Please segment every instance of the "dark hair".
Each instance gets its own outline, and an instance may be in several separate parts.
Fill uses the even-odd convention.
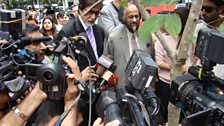
[[[53,36],[55,39],[57,35],[57,31],[54,20],[53,21],[52,17],[48,16],[44,18],[42,22],[43,26],[42,24],[41,33],[42,33],[47,36],[48,35],[46,30],[44,28],[44,22],[47,18],[48,19],[52,22],[52,30],[51,28],[53,35]]]
[[[49,100],[44,101],[40,106],[38,109],[36,114],[37,114],[36,120],[34,126],[44,125],[48,124],[51,119],[55,116],[57,115],[61,115],[63,113],[64,109],[64,99],[58,100],[53,100],[47,99]]]
[[[72,4],[70,7],[71,10],[72,8],[78,6],[78,4]]]
[[[79,0],[79,9],[81,10],[85,9],[85,8],[90,6],[97,2],[99,0]],[[103,5],[102,1],[100,4],[102,4],[102,7]]]
[[[60,11],[59,11],[57,15],[57,20],[60,16],[60,18],[63,18],[66,13],[64,13],[66,12],[62,10]]]
[[[179,38],[181,38],[186,24],[188,18],[189,12],[189,8],[185,7],[178,7],[178,8],[174,10],[174,13],[178,15],[180,17],[181,23],[182,27],[181,25],[181,30],[179,34]],[[181,39],[179,39],[177,46],[177,50],[180,44]]]
[[[180,17],[182,28],[181,26],[181,30],[179,34],[180,35],[182,35],[187,21],[189,13],[189,8],[185,7],[178,7],[178,8],[174,10],[174,13],[178,15]]]
[[[25,30],[22,31],[22,35],[20,36],[25,37],[27,33],[32,33],[40,30],[39,27],[39,26],[32,24],[27,24]]]
[[[222,0],[208,0],[213,3],[217,6],[223,6],[224,5],[224,1]]]

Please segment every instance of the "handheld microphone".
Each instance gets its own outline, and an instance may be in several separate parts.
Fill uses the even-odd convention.
[[[112,65],[110,69],[105,72],[102,76],[102,81],[100,81],[99,85],[96,85],[96,89],[92,91],[95,93],[99,91],[100,90],[100,86],[101,88],[104,84],[105,86],[107,82],[108,84],[109,79],[112,77],[113,73],[116,69],[116,66],[114,65]],[[112,83],[109,85],[112,86]]]
[[[116,86],[119,79],[119,78],[117,74],[113,74],[109,79],[107,85],[108,87],[112,87]]]
[[[107,57],[103,55],[98,59],[97,64],[96,74],[99,74],[97,75],[102,76],[106,70],[106,69],[110,68],[113,63],[112,58],[113,60],[113,56],[109,55]]]
[[[23,37],[19,38],[19,40],[15,41],[21,44],[19,45],[23,47],[24,47],[33,43],[38,43],[51,40],[51,38],[47,36],[42,36],[44,37],[31,38],[27,37]]]

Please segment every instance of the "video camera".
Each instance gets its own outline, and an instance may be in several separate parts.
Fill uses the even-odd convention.
[[[48,96],[48,98],[53,99],[59,99],[63,97],[65,92],[66,86],[65,79],[66,81],[66,75],[65,69],[61,66],[57,64],[53,63],[43,64],[41,64],[40,60],[39,62],[33,53],[28,51],[24,49],[24,47],[31,44],[32,43],[37,43],[50,40],[52,38],[46,37],[35,38],[31,39],[26,37],[23,37],[12,43],[6,44],[1,45],[1,51],[3,56],[0,59],[0,77],[1,91],[7,91],[9,95],[12,99],[12,102],[15,102],[22,95],[23,95],[26,90],[31,86],[31,81],[29,80],[35,81],[39,80],[42,84],[41,87],[43,91],[45,91]],[[23,74],[25,78],[19,76],[18,73],[20,70]]]
[[[22,32],[22,30],[24,30],[26,26],[26,19],[25,10],[20,9],[16,9],[10,10],[0,9],[0,30],[9,32],[13,39],[16,40],[18,39]]]
[[[195,51],[195,55],[200,58],[202,66],[190,67],[188,71],[191,75],[180,76],[173,80],[171,84],[170,102],[176,106],[182,109],[182,126],[196,126],[200,125],[207,126],[219,126],[224,125],[223,119],[224,117],[224,96],[218,93],[224,89],[224,82],[221,78],[216,77],[212,70],[214,66],[218,63],[219,64],[224,64],[224,56],[223,52],[224,42],[223,44],[224,38],[224,34],[217,32],[208,32],[200,31],[197,39]]]
[[[109,91],[104,91],[100,97],[98,101],[96,106],[97,106],[96,110],[99,116],[103,117],[106,123],[115,120],[119,120],[121,124],[126,125],[146,126],[147,125],[156,125],[155,121],[155,117],[159,109],[158,100],[156,96],[151,89],[150,85],[154,80],[154,76],[156,75],[158,67],[149,54],[144,52],[140,50],[135,50],[132,55],[126,67],[125,72],[126,74],[125,89],[120,89],[116,90],[116,93]]]

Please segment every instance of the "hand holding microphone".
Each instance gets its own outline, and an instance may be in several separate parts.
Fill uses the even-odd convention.
[[[96,81],[99,76],[100,75],[96,74],[97,73],[93,70],[94,66],[90,66],[92,67],[86,67],[81,73],[81,80],[87,81],[89,79],[90,73],[91,75],[91,79],[94,81]]]

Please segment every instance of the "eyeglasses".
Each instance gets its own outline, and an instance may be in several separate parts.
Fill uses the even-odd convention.
[[[98,11],[91,10],[87,12],[86,15],[93,16],[91,15],[95,15],[97,17],[101,16],[101,14],[100,10]],[[84,9],[85,13],[88,9]]]
[[[201,11],[203,11],[203,9],[206,13],[210,13],[215,9],[217,9],[217,7],[207,6],[202,6]]]

